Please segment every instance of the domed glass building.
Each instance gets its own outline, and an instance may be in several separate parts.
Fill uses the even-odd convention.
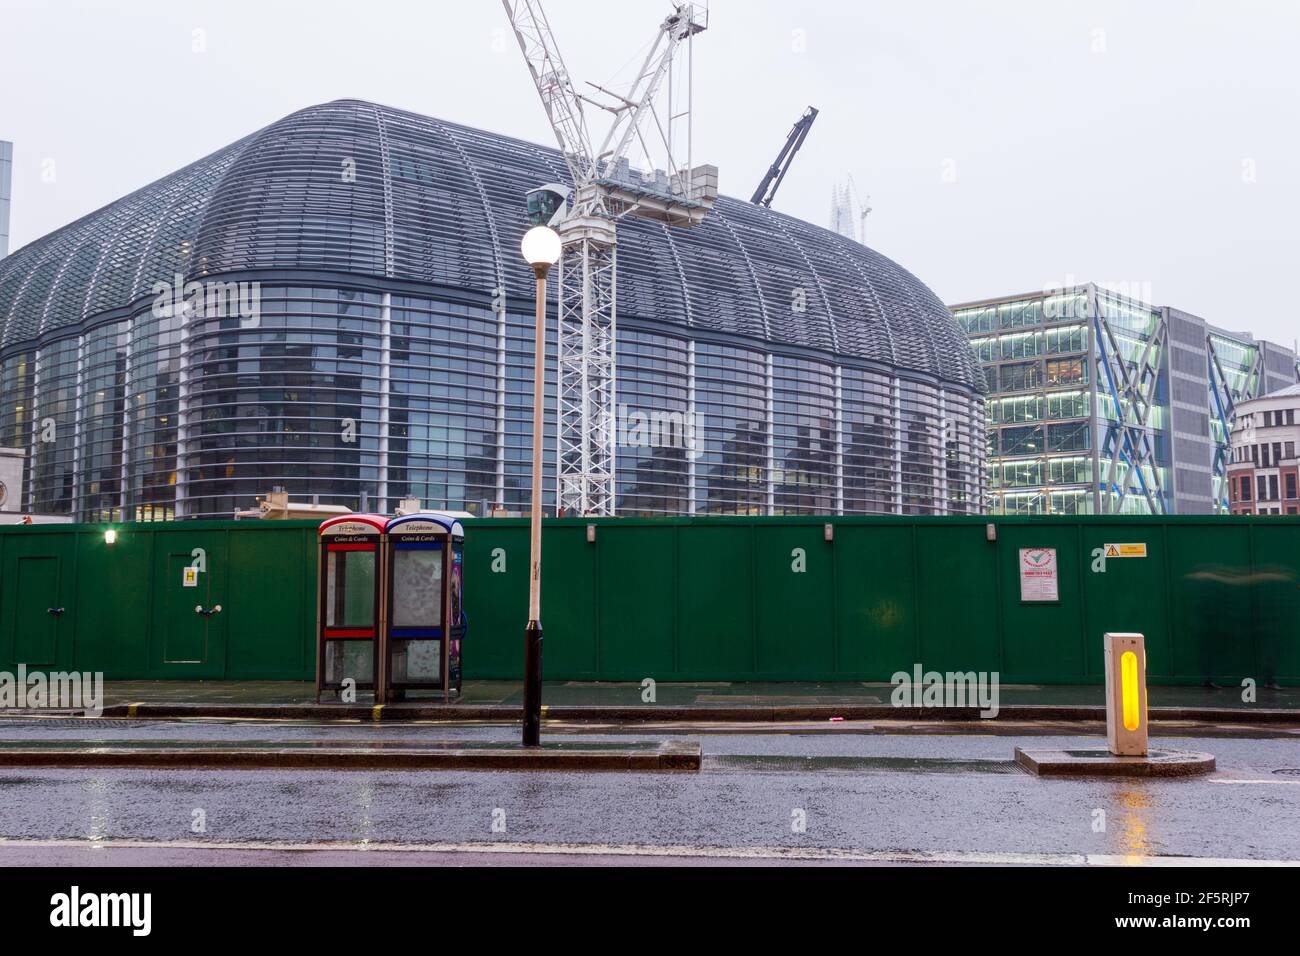
[[[386,511],[408,495],[439,508],[521,510],[527,506],[531,436],[532,273],[518,255],[528,189],[568,179],[562,157],[552,149],[362,101],[338,101],[298,112],[0,259],[0,443],[29,451],[21,496],[25,510],[96,520],[225,517],[276,485],[299,499]],[[962,331],[931,290],[894,262],[835,233],[751,204],[722,197],[702,227],[684,231],[629,217],[619,224],[617,403],[619,411],[618,514],[975,513],[981,509],[983,444],[982,378]],[[547,500],[554,501],[554,414],[548,407]]]

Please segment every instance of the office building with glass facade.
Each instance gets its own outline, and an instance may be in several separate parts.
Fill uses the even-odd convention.
[[[562,157],[553,149],[365,102],[340,100],[296,113],[13,253],[0,266],[0,444],[29,449],[22,499],[30,510],[97,520],[227,516],[277,485],[296,499],[386,511],[409,495],[434,508],[523,510],[530,501],[532,274],[518,253],[528,189],[568,177]],[[972,513],[980,509],[984,440],[983,379],[962,332],[933,293],[902,267],[857,243],[777,212],[723,197],[702,226],[684,231],[629,217],[619,224],[617,394],[622,441],[617,449],[617,509],[620,514]],[[554,354],[547,402],[546,502],[554,502]]]
[[[1296,382],[1300,372],[1294,350],[1211,326],[1202,319],[1178,309],[1156,306],[1090,284],[952,306],[954,316],[968,335],[988,384],[987,419],[989,512],[997,514],[1204,514],[1230,511],[1227,469],[1231,456],[1231,433],[1238,403]]]

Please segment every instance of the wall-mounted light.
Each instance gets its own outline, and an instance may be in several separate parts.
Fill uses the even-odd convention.
[[[596,539],[596,527],[593,523],[586,526],[586,539],[588,543],[595,543]]]
[[[990,542],[997,542],[997,526],[993,523],[988,523],[986,526],[986,539]]]
[[[104,540],[106,544],[111,545],[115,543],[117,539],[117,533],[116,529],[109,528],[104,533]]]
[[[831,523],[824,523],[824,541],[829,543],[834,541],[834,525]]]

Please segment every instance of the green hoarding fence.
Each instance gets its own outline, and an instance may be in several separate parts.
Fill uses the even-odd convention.
[[[542,607],[545,677],[556,680],[888,680],[897,670],[996,671],[1009,683],[1094,683],[1102,681],[1102,635],[1109,630],[1145,633],[1152,682],[1300,684],[1300,518],[1212,517],[886,518],[764,518],[568,519],[547,521],[544,537]],[[315,659],[316,522],[243,521],[115,525],[117,541],[106,543],[104,524],[0,527],[0,667],[103,671],[108,679],[312,679]],[[528,577],[528,522],[508,519],[466,521],[465,604],[470,624],[463,657],[466,678],[517,679],[521,674]],[[219,606],[220,614],[198,615],[194,608]],[[1024,581],[1047,589],[1022,593]]]

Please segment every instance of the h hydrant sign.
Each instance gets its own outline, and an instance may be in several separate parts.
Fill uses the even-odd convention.
[[[1055,602],[1059,600],[1057,553],[1055,548],[1029,548],[1019,550],[1020,597],[1022,602]]]

